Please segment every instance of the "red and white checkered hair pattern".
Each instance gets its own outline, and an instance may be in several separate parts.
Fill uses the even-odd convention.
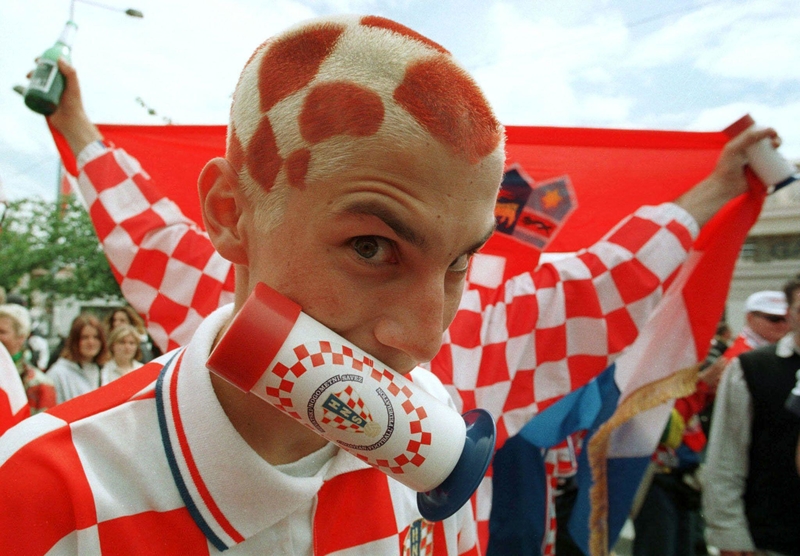
[[[454,157],[474,165],[491,156],[501,165],[504,157],[504,131],[476,84],[444,48],[410,29],[385,18],[373,16],[342,16],[312,21],[293,28],[259,46],[243,70],[234,95],[228,132],[227,157],[247,185],[263,192],[284,185],[300,188],[344,166],[360,153],[390,149],[431,137],[448,149]]]

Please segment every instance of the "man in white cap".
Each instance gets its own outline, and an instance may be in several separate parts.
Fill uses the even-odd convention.
[[[786,317],[787,311],[786,295],[782,291],[764,290],[751,294],[747,299],[745,305],[745,314],[746,323],[738,336],[723,356],[727,359],[731,359],[744,352],[776,342],[788,332],[789,328]]]

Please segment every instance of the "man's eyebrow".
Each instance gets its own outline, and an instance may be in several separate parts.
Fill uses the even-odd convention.
[[[425,248],[427,244],[426,239],[407,224],[395,213],[390,209],[381,203],[373,201],[358,201],[347,205],[336,212],[343,214],[371,216],[377,217],[393,230],[401,239],[420,249]]]

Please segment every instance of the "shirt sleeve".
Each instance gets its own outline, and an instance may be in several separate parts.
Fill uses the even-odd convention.
[[[738,358],[733,358],[725,370],[718,387],[712,419],[712,425],[704,470],[702,503],[705,516],[708,543],[721,550],[751,551],[755,550],[746,519],[743,498],[749,466],[749,448],[751,439],[752,401]]]
[[[498,444],[517,432],[534,415],[570,392],[584,385],[608,367],[636,338],[686,257],[698,232],[696,221],[676,204],[643,207],[622,221],[599,241],[588,248],[514,277],[494,289],[467,288],[455,318],[445,336],[445,345],[431,364],[433,370],[446,384],[463,411],[477,407],[487,408],[498,420]]]
[[[122,150],[107,147],[98,141],[87,146],[78,156],[79,187],[100,241],[126,300],[144,317],[151,337],[163,352],[187,343],[202,319],[218,307],[233,300],[233,266],[216,252],[206,232],[179,209],[142,169],[138,161]]]

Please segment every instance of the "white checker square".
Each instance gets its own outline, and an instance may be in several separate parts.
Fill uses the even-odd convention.
[[[161,293],[177,303],[186,307],[190,306],[195,294],[202,272],[199,270],[176,259],[170,258],[166,266],[163,278],[161,284]]]
[[[112,231],[107,235],[103,242],[103,249],[108,258],[120,273],[127,274],[137,253],[137,249],[133,241],[127,231],[117,224]]]
[[[505,342],[508,338],[506,305],[503,303],[499,303],[492,307],[487,307],[484,313],[484,318],[481,324],[481,331],[480,336],[483,344],[495,344]]]
[[[141,422],[157,422],[155,400],[146,399],[129,403],[72,424],[72,437],[87,478],[91,486],[99,522],[149,511],[167,511],[182,507],[183,503],[174,483],[159,435],[154,436],[152,428],[141,426]]]
[[[127,278],[123,278],[120,288],[127,301],[140,312],[147,313],[153,302],[158,294],[158,290],[146,283],[138,280]]]
[[[28,443],[42,436],[67,425],[66,421],[46,413],[41,413],[25,419],[20,423],[2,434],[2,442],[0,442],[0,467],[18,450]]]
[[[583,355],[606,356],[608,347],[608,340],[605,320],[601,318],[579,317],[573,317],[566,320],[567,352],[567,356],[576,355]]]
[[[497,288],[502,284],[506,262],[506,258],[500,256],[478,253],[472,257],[469,269],[468,281],[473,284],[493,289]]]
[[[133,181],[128,179],[116,186],[103,191],[99,195],[99,199],[106,211],[116,223],[121,223],[146,211],[150,208],[150,204]]]
[[[233,271],[233,267],[231,262],[223,258],[218,252],[214,251],[209,259],[203,269],[203,273],[224,284],[228,276]]]
[[[453,369],[453,382],[456,387],[461,390],[474,390],[477,384],[478,373],[482,354],[482,347],[478,346],[474,348],[465,348],[452,344],[450,345]]]
[[[506,360],[511,374],[510,378],[514,378],[517,370],[522,369],[535,369],[537,362],[536,355],[535,336],[531,333],[526,335],[509,338],[506,344]]]
[[[182,225],[161,227],[156,231],[149,233],[142,239],[141,248],[159,251],[168,255],[172,255],[177,246],[186,233],[186,226]]]
[[[541,402],[566,395],[571,391],[571,381],[569,373],[565,372],[565,361],[561,361],[541,363],[534,372],[534,398],[536,402]]]
[[[511,384],[510,381],[500,381],[496,383],[488,386],[477,387],[475,390],[475,402],[477,407],[485,409],[491,413],[495,419],[499,419],[502,414],[505,403],[507,399]]]
[[[538,405],[534,403],[528,406],[506,411],[503,417],[503,420],[509,437],[516,435],[538,412]]]
[[[543,288],[538,290],[537,300],[538,306],[538,315],[536,327],[538,329],[552,328],[563,325],[566,319],[565,297],[563,289],[563,284],[559,282],[553,288]]]

